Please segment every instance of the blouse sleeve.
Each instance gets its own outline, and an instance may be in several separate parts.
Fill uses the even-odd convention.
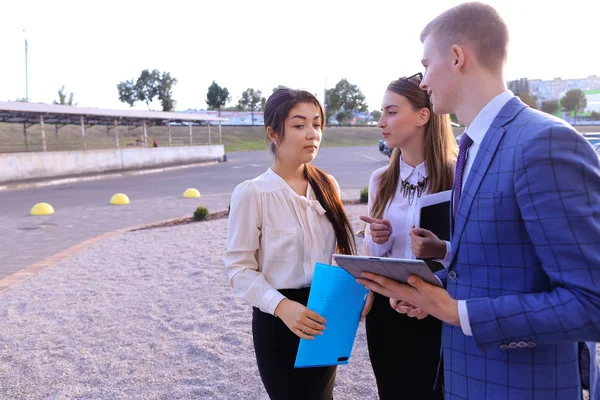
[[[273,314],[278,305],[285,297],[268,283],[258,268],[258,255],[262,227],[261,200],[260,194],[250,180],[237,186],[232,195],[230,211],[228,221],[228,244],[224,255],[225,269],[231,286],[237,291],[238,295],[263,312]]]
[[[365,230],[365,235],[363,245],[365,253],[370,256],[381,257],[386,256],[392,249],[394,238],[394,234],[392,233],[386,242],[382,244],[378,244],[373,241],[370,229],[370,224],[367,224]],[[370,179],[368,189],[368,215],[370,216],[376,197],[377,188],[376,173],[373,173]]]

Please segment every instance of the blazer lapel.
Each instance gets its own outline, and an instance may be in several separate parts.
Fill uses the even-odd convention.
[[[484,177],[492,161],[500,143],[506,131],[505,126],[516,117],[519,112],[527,106],[518,99],[514,97],[503,107],[486,133],[477,153],[476,157],[471,168],[463,189],[458,210],[451,226],[453,234],[451,239],[452,257],[450,261],[450,266],[454,261],[459,243],[465,227],[472,204]]]

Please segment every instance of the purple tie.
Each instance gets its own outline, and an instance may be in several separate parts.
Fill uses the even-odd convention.
[[[473,143],[473,141],[465,132],[462,136],[460,140],[459,147],[459,153],[456,168],[454,184],[454,190],[453,215],[456,216],[461,195],[462,189],[463,179],[463,175],[466,164],[467,156],[467,152],[470,147]]]

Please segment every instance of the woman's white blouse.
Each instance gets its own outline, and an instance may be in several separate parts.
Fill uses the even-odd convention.
[[[394,198],[385,210],[382,218],[390,221],[392,228],[392,234],[387,242],[380,245],[373,242],[369,224],[365,230],[364,250],[369,255],[380,257],[387,257],[409,259],[414,259],[416,258],[411,249],[411,243],[409,232],[412,225],[416,225],[416,213],[421,199],[415,194],[412,204],[409,204],[409,197],[404,197],[403,192],[402,183],[399,182]],[[400,175],[401,179],[415,185],[420,181],[427,177],[427,171],[425,161],[416,167],[412,167],[400,159]],[[378,188],[379,179],[388,167],[386,166],[375,171],[372,175],[368,187],[369,196],[368,202],[369,216],[373,205]],[[443,260],[437,260],[446,267],[449,260],[448,253]],[[428,187],[422,195],[430,194]],[[446,242],[447,250],[450,242]]]
[[[298,195],[282,178],[270,168],[264,174],[238,185],[233,192],[228,223],[228,245],[224,254],[225,268],[231,285],[241,297],[262,311],[273,314],[278,304],[285,298],[277,289],[293,289],[311,286],[315,262],[330,263],[336,244],[334,229],[325,214],[325,210],[316,199],[309,184],[306,197]],[[337,188],[339,194],[339,187],[334,178],[330,176]]]

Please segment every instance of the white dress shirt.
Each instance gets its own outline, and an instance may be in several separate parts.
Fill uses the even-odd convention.
[[[492,123],[502,109],[514,96],[511,91],[506,90],[490,101],[479,113],[472,122],[466,129],[465,132],[474,141],[467,152],[467,158],[465,168],[463,174],[462,189],[464,189],[470,171],[482,142]],[[472,336],[472,332],[465,300],[458,300],[458,309],[460,322],[463,333],[468,336]]]
[[[369,224],[367,224],[365,231],[364,249],[366,254],[371,256],[410,259],[417,259],[411,249],[411,243],[409,232],[412,226],[416,224],[418,206],[421,200],[416,192],[411,205],[408,196],[404,197],[401,181],[399,182],[394,198],[387,206],[381,219],[390,221],[392,228],[392,233],[387,241],[381,245],[373,242]],[[428,176],[425,162],[413,167],[404,162],[401,157],[400,162],[400,175],[401,179],[415,185]],[[368,189],[369,193],[368,205],[369,215],[376,199],[380,177],[387,170],[388,165],[375,171],[371,176]],[[449,251],[443,260],[438,260],[446,268],[449,261]],[[429,194],[429,187],[427,187],[422,196]],[[450,244],[447,242],[447,250]]]
[[[264,312],[273,314],[278,304],[285,298],[277,289],[293,289],[311,286],[315,263],[319,262],[330,264],[336,244],[336,239],[333,227],[325,215],[325,210],[316,199],[309,184],[306,196],[299,196],[282,178],[270,168],[264,174],[238,185],[233,192],[228,223],[228,245],[224,254],[225,268],[231,285],[243,299]],[[337,188],[339,194],[339,187],[334,178],[330,176]]]

